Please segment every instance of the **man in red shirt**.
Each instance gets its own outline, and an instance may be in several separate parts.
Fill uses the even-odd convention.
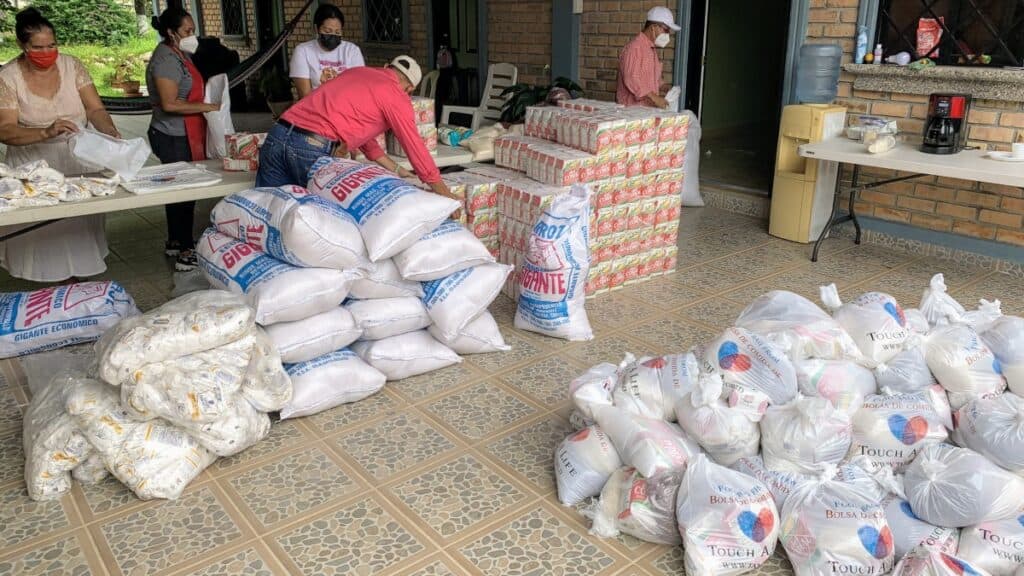
[[[422,140],[417,128],[410,95],[423,76],[417,63],[410,56],[399,56],[383,68],[359,67],[346,70],[289,108],[270,131],[260,151],[260,163],[256,178],[256,187],[274,187],[286,185],[307,185],[309,168],[322,156],[347,157],[350,150],[359,149],[369,159],[403,177],[411,175],[386,154],[375,141],[376,136],[390,129],[406,152],[417,176],[437,194],[454,198],[441,179],[439,171]]]
[[[666,47],[671,39],[670,33],[680,31],[680,27],[674,23],[672,14],[668,8],[656,7],[649,10],[643,30],[625,46],[620,55],[616,96],[617,103],[628,106],[641,105],[668,108],[668,103],[663,97],[660,90],[663,66],[656,49]]]

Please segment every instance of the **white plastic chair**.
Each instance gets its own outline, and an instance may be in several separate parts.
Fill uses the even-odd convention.
[[[418,96],[431,99],[435,98],[440,71],[436,70],[432,70],[425,75],[420,84]]]
[[[508,63],[489,64],[487,78],[482,100],[478,107],[456,106],[445,106],[442,111],[441,124],[449,124],[450,116],[453,113],[472,115],[471,129],[475,130],[482,125],[496,124],[500,119],[502,106],[506,99],[500,95],[505,89],[517,83],[518,77],[518,71],[515,65]]]

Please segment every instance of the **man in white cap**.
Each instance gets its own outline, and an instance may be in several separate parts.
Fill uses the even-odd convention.
[[[376,137],[390,129],[407,154],[417,176],[437,194],[454,198],[445,184],[417,129],[410,96],[422,78],[421,69],[412,57],[402,55],[395,58],[384,68],[359,67],[346,70],[333,79],[325,83],[288,109],[270,131],[260,151],[260,163],[256,178],[256,187],[276,187],[286,185],[306,186],[309,168],[322,156],[347,156],[349,151],[360,150],[370,160],[404,177],[411,175],[386,154],[376,142]]]
[[[648,11],[646,21],[642,31],[624,47],[620,55],[616,96],[617,103],[628,106],[641,105],[665,108],[669,105],[661,93],[661,82],[663,66],[658,54],[658,49],[667,47],[671,40],[671,34],[681,29],[674,21],[671,11],[665,7],[654,7]]]

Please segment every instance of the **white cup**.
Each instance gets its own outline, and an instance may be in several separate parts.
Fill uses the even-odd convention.
[[[1013,143],[1011,149],[1011,156],[1014,158],[1024,158],[1024,143]]]

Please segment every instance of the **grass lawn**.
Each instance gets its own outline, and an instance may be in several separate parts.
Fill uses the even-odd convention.
[[[128,79],[138,81],[144,85],[145,68],[150,55],[158,43],[156,31],[150,31],[147,35],[136,38],[125,44],[119,46],[85,45],[61,45],[60,50],[64,53],[72,55],[80,59],[89,71],[100,94],[104,96],[122,96],[123,92],[110,86],[116,71],[120,65],[128,74]],[[0,64],[8,61],[20,54],[20,49],[9,40],[0,45]]]

